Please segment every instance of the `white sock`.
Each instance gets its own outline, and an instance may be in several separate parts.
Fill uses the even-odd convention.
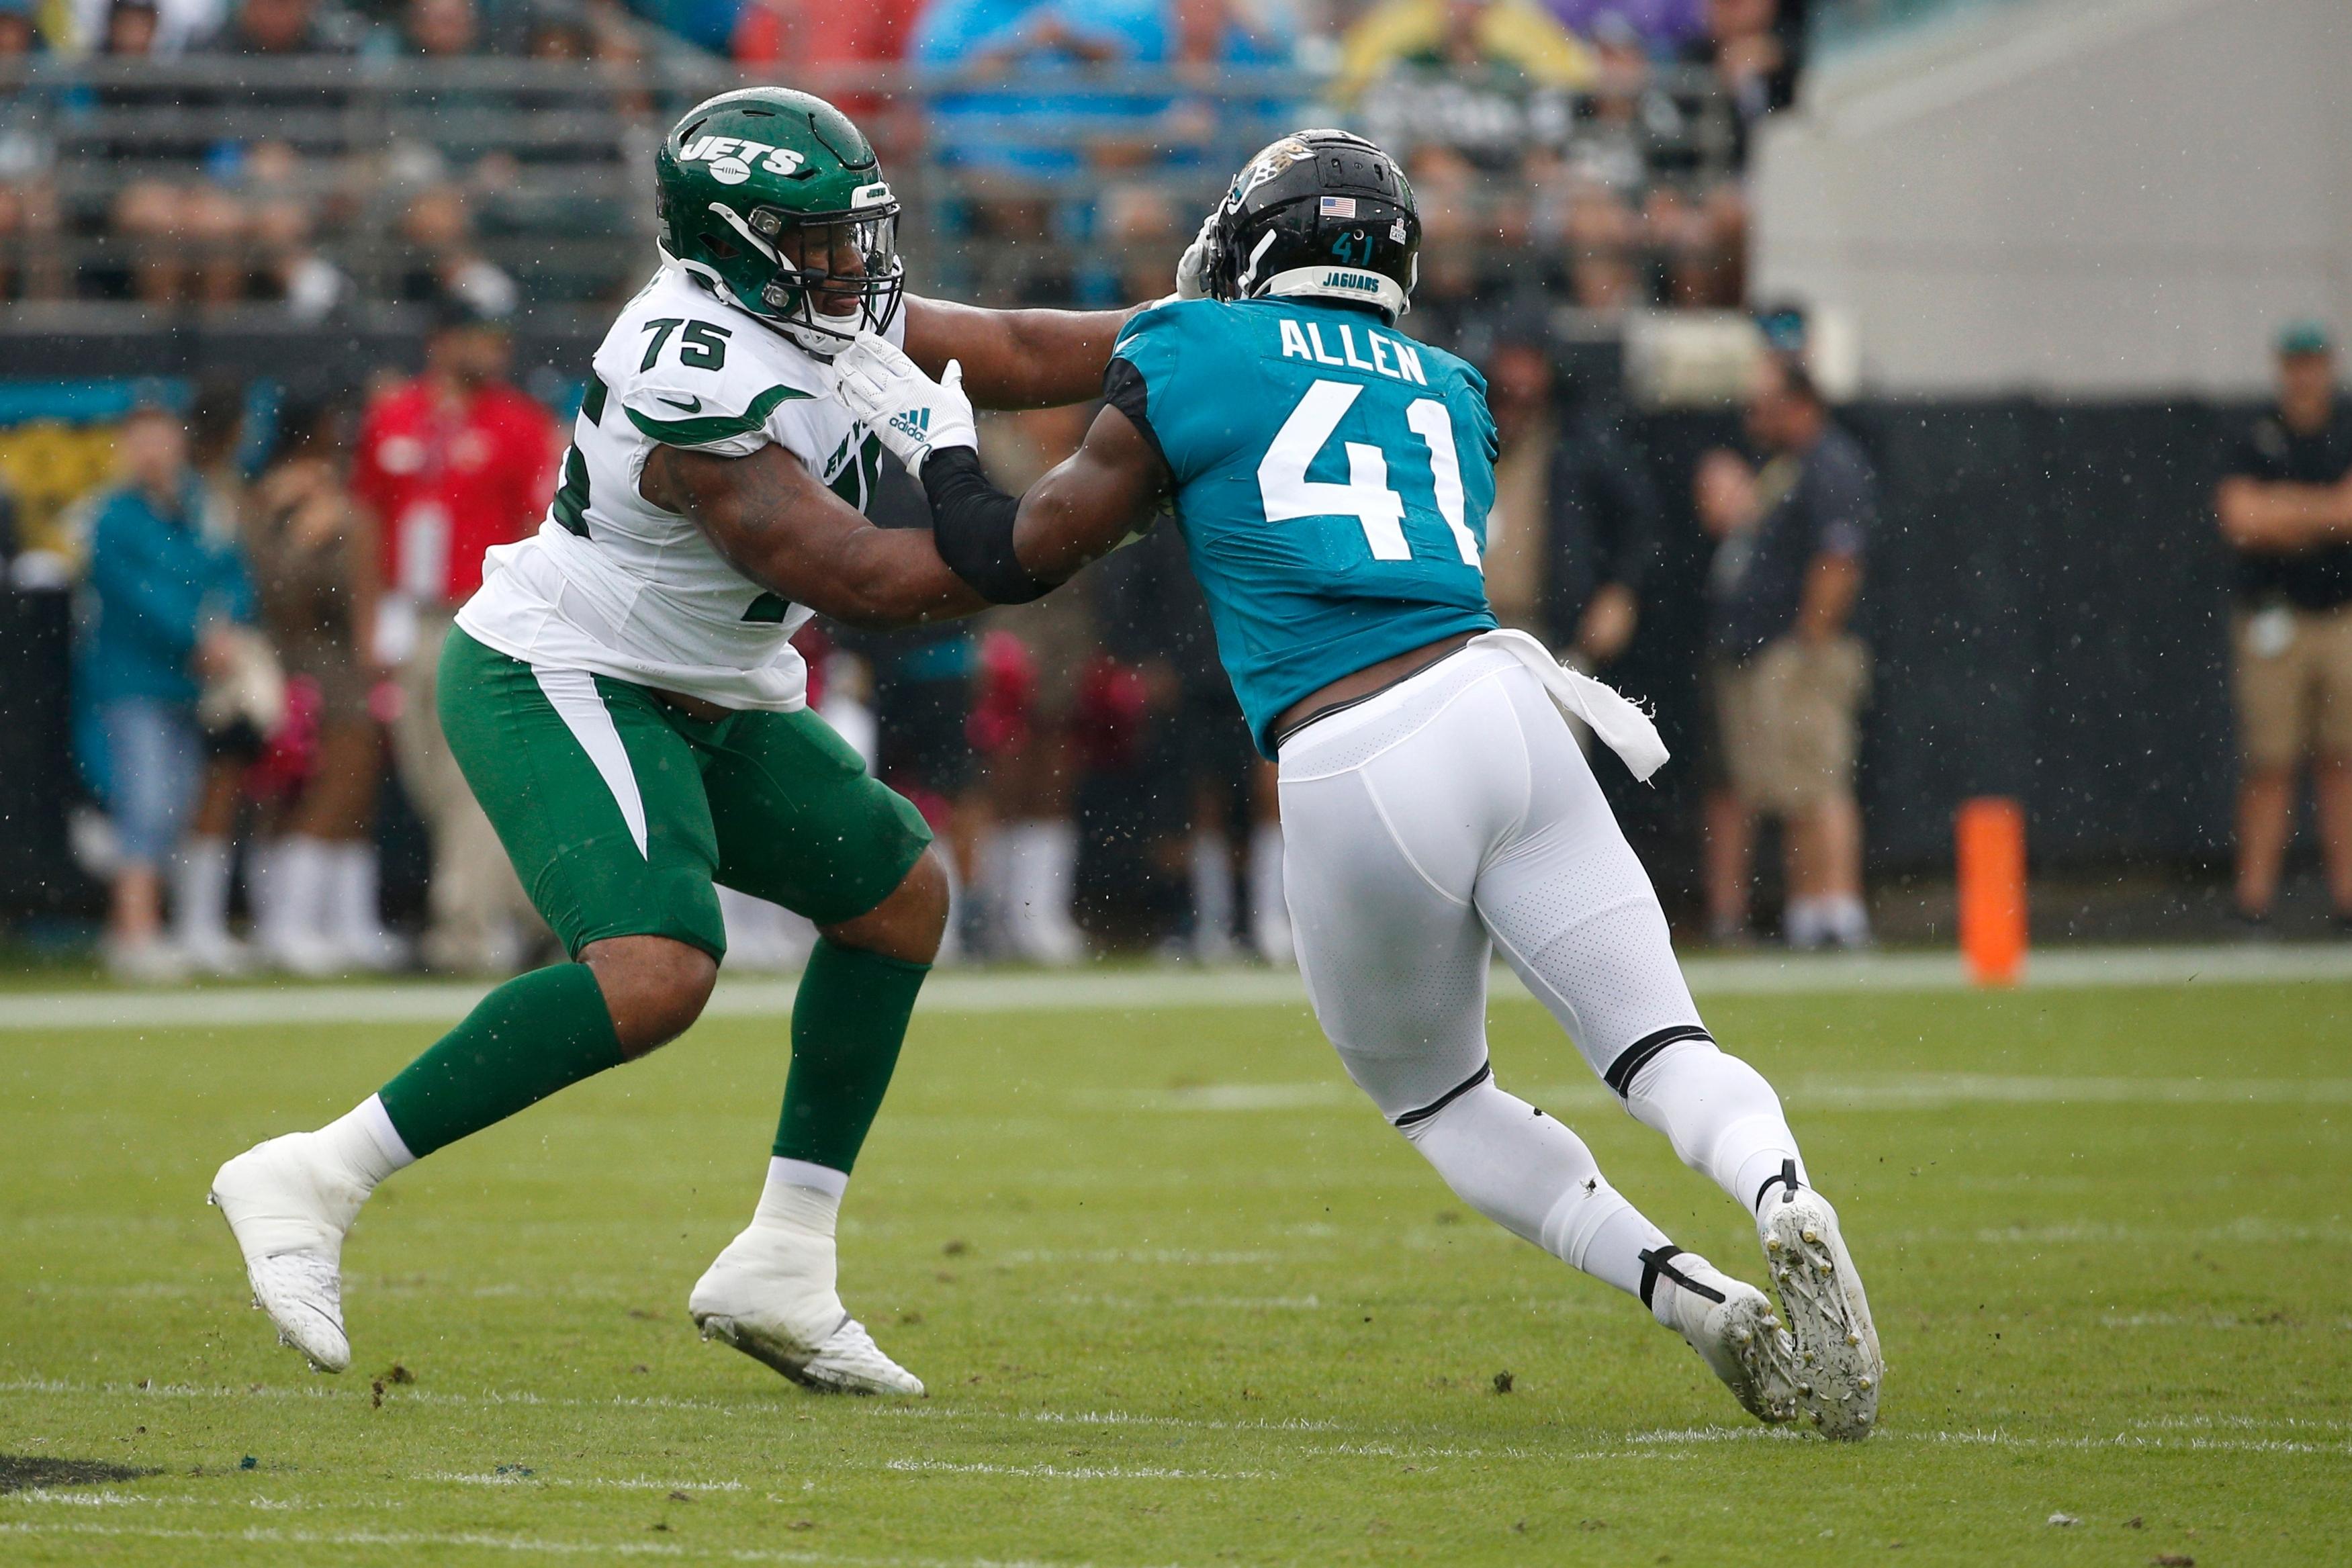
[[[326,927],[328,860],[325,841],[309,836],[290,835],[278,840],[268,850],[260,883],[261,926],[265,939],[277,942],[315,940]]]
[[[1079,957],[1081,938],[1071,915],[1077,843],[1076,823],[1059,820],[1030,820],[1013,824],[998,835],[1003,852],[1003,879],[998,889],[1000,916],[1016,955],[1058,961]]]
[[[1638,1297],[1643,1269],[1639,1255],[1643,1249],[1666,1244],[1667,1238],[1606,1182],[1587,1145],[1570,1129],[1528,1103],[1501,1090],[1490,1079],[1460,1095],[1435,1114],[1402,1130],[1464,1201],[1487,1218],[1586,1273]]]
[[[183,946],[222,943],[228,937],[227,918],[231,867],[229,844],[224,839],[210,836],[187,838],[181,845],[174,868],[173,923]]]
[[[1785,942],[1790,946],[1806,947],[1818,946],[1829,936],[1828,912],[1823,899],[1808,897],[1790,900],[1784,909],[1783,932]]]
[[[373,945],[383,936],[380,909],[380,865],[378,852],[371,842],[353,841],[327,843],[322,850],[328,865],[329,916],[332,931],[340,940],[353,946]]]
[[[1634,1075],[1627,1095],[1627,1106],[1638,1121],[1666,1135],[1683,1162],[1712,1178],[1752,1216],[1760,1186],[1793,1159],[1802,1180],[1804,1165],[1775,1091],[1751,1066],[1703,1040],[1670,1044]]]
[[[1828,936],[1843,944],[1857,946],[1869,939],[1870,925],[1867,908],[1860,897],[1851,894],[1838,894],[1822,899],[1824,929]]]
[[[366,1101],[314,1134],[344,1166],[353,1180],[363,1189],[371,1189],[388,1176],[415,1162],[415,1156],[408,1150],[377,1095],[371,1095]]]
[[[814,1164],[779,1156],[772,1158],[761,1197],[752,1222],[754,1226],[781,1225],[812,1231],[829,1239],[835,1237],[839,1206],[848,1180],[847,1174]]]
[[[1223,956],[1230,953],[1236,894],[1231,847],[1222,833],[1196,832],[1191,840],[1190,866],[1194,920],[1193,948],[1202,956]]]
[[[1078,847],[1076,823],[1063,818],[1030,823],[1036,907],[1042,917],[1058,925],[1069,925],[1075,894],[1075,874]]]
[[[1260,823],[1252,835],[1249,873],[1253,940],[1260,954],[1266,961],[1286,965],[1294,961],[1292,935],[1285,892],[1283,833],[1279,822]]]

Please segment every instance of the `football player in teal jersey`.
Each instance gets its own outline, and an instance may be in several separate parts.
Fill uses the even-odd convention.
[[[1638,1299],[1694,1347],[1752,1414],[1770,1423],[1808,1416],[1829,1436],[1860,1439],[1873,1428],[1883,1366],[1867,1302],[1831,1206],[1813,1189],[1775,1092],[1749,1065],[1718,1050],[1689,997],[1653,888],[1612,818],[1561,710],[1577,712],[1644,778],[1665,758],[1649,721],[1615,692],[1562,667],[1530,637],[1496,630],[1480,570],[1496,446],[1482,380],[1471,366],[1401,331],[1414,280],[1421,231],[1409,183],[1379,147],[1339,131],[1308,131],[1275,141],[1244,167],[1180,264],[1178,296],[1134,317],[1118,336],[1105,379],[1105,402],[1079,451],[1015,500],[987,482],[956,364],[935,382],[882,337],[866,335],[835,361],[841,402],[917,475],[932,504],[938,554],[971,589],[998,603],[1035,599],[1170,509],[1210,604],[1222,657],[1261,750],[1279,763],[1287,896],[1302,971],[1319,1020],[1354,1079],[1467,1203],[1508,1229]],[[1628,1108],[1753,1215],[1786,1323],[1763,1293],[1677,1247],[1607,1183],[1578,1135],[1495,1083],[1484,1033],[1486,975],[1498,949]]]

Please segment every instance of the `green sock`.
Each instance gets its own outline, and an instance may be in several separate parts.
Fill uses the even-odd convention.
[[[818,940],[797,990],[792,1019],[792,1059],[773,1155],[802,1161],[849,1173],[887,1090],[916,998],[930,967]]]
[[[585,965],[567,962],[510,979],[486,996],[459,1025],[382,1088],[379,1099],[410,1153],[419,1157],[505,1119],[572,1083],[618,1064],[625,1060],[596,977]]]

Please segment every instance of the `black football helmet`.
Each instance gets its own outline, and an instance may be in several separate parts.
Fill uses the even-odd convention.
[[[1343,131],[1305,130],[1277,140],[1253,157],[1237,174],[1219,209],[1204,285],[1212,297],[1228,301],[1266,297],[1321,296],[1373,305],[1391,322],[1405,312],[1416,279],[1421,228],[1411,187],[1392,159],[1374,143]]]

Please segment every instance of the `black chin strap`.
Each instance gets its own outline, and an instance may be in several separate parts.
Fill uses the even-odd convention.
[[[1652,1307],[1656,1282],[1662,1277],[1714,1302],[1720,1303],[1727,1300],[1721,1292],[1697,1282],[1672,1264],[1671,1259],[1684,1254],[1684,1249],[1670,1243],[1658,1248],[1642,1250],[1638,1256],[1643,1266],[1639,1293],[1644,1307]]]
[[[1780,1171],[1759,1186],[1752,1208],[1760,1210],[1773,1186],[1780,1184],[1785,1186],[1781,1200],[1784,1204],[1792,1200],[1800,1187],[1796,1161],[1792,1159],[1784,1159]]]

